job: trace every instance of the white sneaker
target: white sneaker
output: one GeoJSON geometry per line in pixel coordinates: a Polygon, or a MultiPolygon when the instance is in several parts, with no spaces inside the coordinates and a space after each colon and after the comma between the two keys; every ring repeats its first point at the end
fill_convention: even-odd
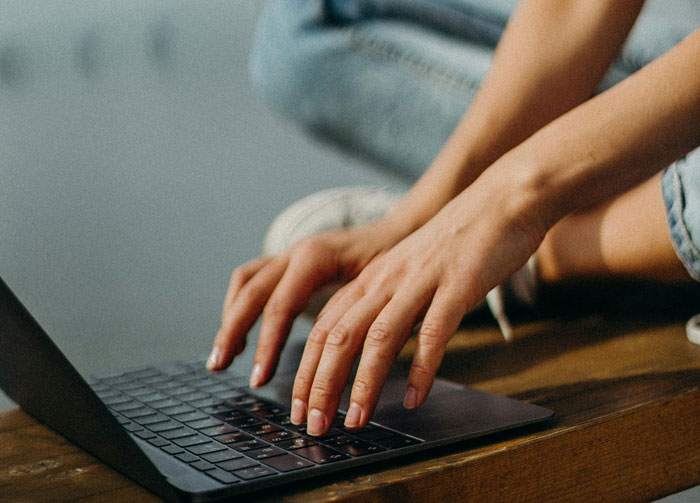
{"type": "MultiPolygon", "coordinates": [[[[302,238],[334,229],[352,227],[380,218],[397,203],[402,195],[377,187],[341,187],[312,194],[294,203],[277,216],[269,228],[263,242],[262,250],[264,255],[272,255],[280,253],[302,238]]],[[[512,340],[513,329],[505,312],[506,299],[514,298],[525,305],[534,305],[538,283],[536,258],[534,254],[525,266],[518,271],[507,281],[488,292],[485,300],[504,337],[508,341],[512,340]]],[[[340,285],[326,285],[315,292],[304,310],[304,314],[315,317],[340,285]]]]}

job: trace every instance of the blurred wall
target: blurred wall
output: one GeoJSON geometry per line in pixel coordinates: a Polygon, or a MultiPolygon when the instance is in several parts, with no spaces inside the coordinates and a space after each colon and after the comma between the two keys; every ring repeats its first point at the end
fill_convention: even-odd
{"type": "MultiPolygon", "coordinates": [[[[395,185],[399,182],[368,166],[312,142],[266,110],[249,84],[246,61],[255,22],[263,2],[246,0],[210,0],[203,2],[168,0],[3,0],[0,6],[0,273],[82,373],[103,369],[206,354],[218,325],[221,303],[232,267],[256,255],[267,225],[278,211],[303,195],[327,187],[349,184],[395,185]]],[[[0,410],[13,404],[0,394],[0,410]]]]}

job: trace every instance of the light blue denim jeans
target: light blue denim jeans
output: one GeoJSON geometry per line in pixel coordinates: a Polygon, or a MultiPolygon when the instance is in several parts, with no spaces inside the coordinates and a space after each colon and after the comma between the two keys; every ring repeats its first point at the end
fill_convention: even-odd
{"type": "MultiPolygon", "coordinates": [[[[263,96],[282,113],[314,134],[412,179],[418,178],[436,155],[469,105],[492,61],[494,49],[518,0],[272,0],[267,6],[258,26],[251,63],[253,81],[263,96]]],[[[700,3],[695,0],[648,0],[626,44],[600,85],[600,91],[610,87],[667,51],[700,25],[700,3]]],[[[700,280],[700,154],[694,152],[665,171],[662,184],[668,211],[669,230],[679,256],[694,278],[700,280]]]]}

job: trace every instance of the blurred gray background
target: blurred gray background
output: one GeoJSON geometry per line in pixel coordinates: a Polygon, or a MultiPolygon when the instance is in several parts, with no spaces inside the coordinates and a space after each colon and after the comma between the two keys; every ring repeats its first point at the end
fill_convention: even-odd
{"type": "MultiPolygon", "coordinates": [[[[203,2],[172,0],[0,0],[0,273],[79,370],[86,373],[161,360],[205,356],[218,326],[220,307],[232,267],[257,255],[267,225],[284,206],[305,195],[324,188],[352,184],[378,184],[401,188],[404,181],[312,141],[266,109],[249,84],[247,65],[252,33],[263,2],[247,0],[210,0],[203,2]]],[[[700,500],[698,489],[663,500],[676,503],[700,500]]],[[[309,326],[301,323],[293,336],[303,338],[309,326]]],[[[0,393],[0,411],[14,405],[0,393]]],[[[251,351],[237,365],[247,370],[251,351]]]]}
{"type": "MultiPolygon", "coordinates": [[[[206,355],[218,326],[221,302],[233,267],[257,255],[267,225],[282,208],[304,195],[324,188],[349,184],[395,185],[397,181],[375,169],[312,141],[268,111],[257,96],[248,80],[248,55],[255,23],[263,1],[95,0],[0,0],[0,273],[79,370],[86,373],[161,360],[206,355]]],[[[0,410],[12,404],[0,395],[0,410]]]]}

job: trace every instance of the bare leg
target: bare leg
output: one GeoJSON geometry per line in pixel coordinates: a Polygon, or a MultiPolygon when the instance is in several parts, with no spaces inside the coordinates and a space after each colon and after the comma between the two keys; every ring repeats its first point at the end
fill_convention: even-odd
{"type": "Polygon", "coordinates": [[[544,282],[554,282],[583,277],[624,277],[669,281],[691,281],[690,277],[675,253],[667,230],[666,217],[660,185],[660,174],[637,187],[606,203],[567,217],[550,230],[538,251],[540,275],[544,282]]]}

